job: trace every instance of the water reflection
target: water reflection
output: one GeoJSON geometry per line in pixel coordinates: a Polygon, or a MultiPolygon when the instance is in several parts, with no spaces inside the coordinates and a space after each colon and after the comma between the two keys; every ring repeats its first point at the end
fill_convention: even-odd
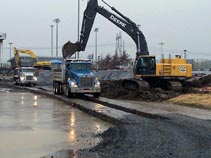
{"type": "Polygon", "coordinates": [[[101,130],[102,130],[100,125],[97,123],[96,124],[96,128],[97,132],[101,132],[101,130]]]}
{"type": "Polygon", "coordinates": [[[24,93],[21,97],[21,105],[24,105],[24,93]]]}
{"type": "Polygon", "coordinates": [[[72,127],[72,130],[71,128],[68,136],[70,142],[75,142],[76,140],[76,136],[75,131],[72,127]]]}
{"type": "Polygon", "coordinates": [[[33,120],[34,122],[38,122],[38,114],[36,110],[33,114],[33,120]]]}
{"type": "Polygon", "coordinates": [[[33,106],[36,106],[34,107],[38,106],[38,96],[36,95],[34,95],[34,102],[33,106]]]}
{"type": "Polygon", "coordinates": [[[75,112],[71,111],[70,116],[70,124],[71,126],[75,126],[75,112]]]}
{"type": "Polygon", "coordinates": [[[34,95],[34,100],[37,101],[38,100],[38,96],[36,95],[34,95]]]}
{"type": "Polygon", "coordinates": [[[76,112],[72,111],[70,113],[70,131],[68,137],[70,142],[73,141],[77,140],[76,139],[75,130],[74,125],[75,127],[75,113],[76,112]]]}

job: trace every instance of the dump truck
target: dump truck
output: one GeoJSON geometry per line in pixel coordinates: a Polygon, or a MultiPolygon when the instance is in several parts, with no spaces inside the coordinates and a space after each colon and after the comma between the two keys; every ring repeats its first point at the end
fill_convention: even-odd
{"type": "Polygon", "coordinates": [[[26,66],[28,67],[21,65],[19,53],[27,54],[33,57],[31,58],[34,59],[35,57],[33,53],[33,52],[25,50],[21,50],[14,48],[14,55],[16,64],[16,68],[14,70],[14,74],[13,78],[16,84],[21,85],[25,85],[36,86],[37,82],[37,77],[35,75],[35,71],[36,69],[32,66],[26,66]]]}
{"type": "Polygon", "coordinates": [[[52,70],[53,84],[53,88],[54,94],[55,94],[59,95],[64,94],[68,97],[72,97],[77,94],[92,94],[97,99],[100,95],[101,90],[100,85],[100,83],[98,79],[93,72],[92,67],[92,61],[87,59],[66,59],[63,61],[52,61],[52,70]]]}

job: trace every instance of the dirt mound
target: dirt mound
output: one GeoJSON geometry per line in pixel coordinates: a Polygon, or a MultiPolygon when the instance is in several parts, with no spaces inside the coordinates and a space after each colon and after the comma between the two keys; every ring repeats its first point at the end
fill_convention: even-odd
{"type": "Polygon", "coordinates": [[[180,94],[181,93],[179,93],[168,91],[163,90],[159,88],[152,89],[149,91],[139,91],[141,92],[133,91],[129,90],[122,87],[122,80],[102,80],[101,83],[101,96],[113,99],[129,99],[147,101],[161,101],[166,100],[170,98],[174,97],[180,94]]]}
{"type": "Polygon", "coordinates": [[[202,88],[203,87],[207,87],[211,86],[211,73],[210,75],[206,75],[198,77],[199,76],[194,76],[190,82],[193,87],[202,88]]]}
{"type": "Polygon", "coordinates": [[[184,93],[210,93],[211,91],[211,74],[209,75],[196,75],[187,82],[189,83],[184,86],[185,92],[179,92],[167,91],[160,88],[155,88],[148,91],[144,91],[138,92],[129,90],[122,87],[122,81],[124,80],[102,80],[101,83],[101,88],[102,92],[101,96],[114,99],[128,99],[148,101],[161,101],[169,99],[177,96],[184,93]]]}

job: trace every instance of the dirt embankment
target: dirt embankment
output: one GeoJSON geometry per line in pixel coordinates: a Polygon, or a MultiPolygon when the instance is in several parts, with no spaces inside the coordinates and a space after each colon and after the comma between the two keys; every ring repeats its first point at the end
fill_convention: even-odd
{"type": "Polygon", "coordinates": [[[203,76],[195,76],[187,82],[189,83],[187,87],[185,87],[186,91],[184,92],[179,92],[167,91],[160,88],[155,88],[148,91],[137,92],[135,91],[128,90],[122,87],[122,80],[102,80],[101,82],[102,94],[101,96],[109,98],[118,99],[128,99],[148,101],[162,101],[170,99],[184,94],[197,93],[210,93],[211,91],[211,75],[207,75],[203,76]]]}
{"type": "Polygon", "coordinates": [[[101,89],[102,91],[101,96],[114,99],[124,99],[150,101],[161,101],[166,100],[173,97],[180,95],[181,93],[169,91],[162,90],[161,88],[155,88],[148,91],[139,91],[141,92],[133,91],[129,90],[122,87],[122,80],[105,80],[101,81],[101,89]]]}

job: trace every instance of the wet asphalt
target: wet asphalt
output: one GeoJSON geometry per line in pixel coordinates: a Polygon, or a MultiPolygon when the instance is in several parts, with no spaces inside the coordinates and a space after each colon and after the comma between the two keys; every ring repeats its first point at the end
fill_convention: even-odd
{"type": "Polygon", "coordinates": [[[0,148],[0,157],[9,158],[13,157],[18,158],[38,158],[63,149],[79,149],[92,148],[100,142],[102,138],[98,134],[108,129],[112,125],[93,117],[54,99],[50,99],[40,95],[30,93],[26,91],[8,87],[8,86],[0,84],[0,141],[1,139],[0,148]]]}

